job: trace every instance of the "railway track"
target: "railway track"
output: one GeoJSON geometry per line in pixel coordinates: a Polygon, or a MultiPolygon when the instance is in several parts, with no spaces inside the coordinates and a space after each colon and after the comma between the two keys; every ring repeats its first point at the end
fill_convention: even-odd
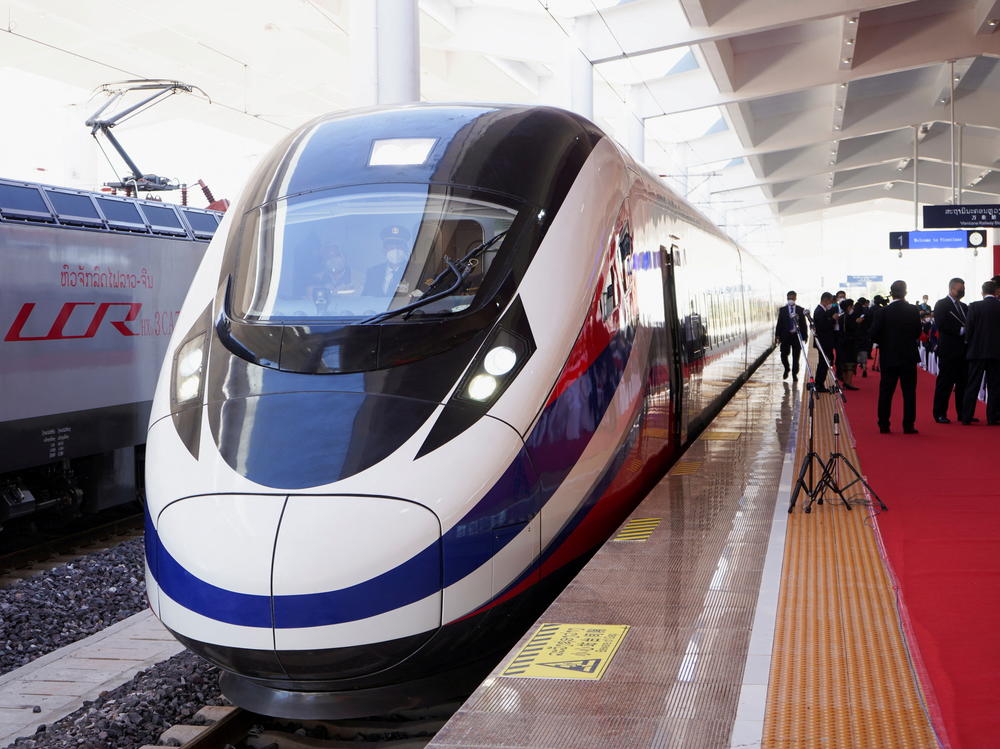
{"type": "Polygon", "coordinates": [[[183,749],[355,749],[423,749],[461,703],[452,702],[420,710],[403,711],[389,716],[366,719],[331,721],[287,721],[254,714],[235,707],[204,706],[188,723],[173,726],[159,736],[159,743],[142,749],[179,746],[183,749]]]}
{"type": "Polygon", "coordinates": [[[22,546],[0,553],[0,588],[6,587],[20,580],[109,547],[123,541],[141,536],[143,529],[143,514],[139,512],[119,517],[83,528],[75,528],[67,533],[32,540],[22,546]]]}

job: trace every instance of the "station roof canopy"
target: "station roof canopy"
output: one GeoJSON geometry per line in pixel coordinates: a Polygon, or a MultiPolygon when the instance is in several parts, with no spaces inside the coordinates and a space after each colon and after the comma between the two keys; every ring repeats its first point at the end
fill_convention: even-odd
{"type": "MultiPolygon", "coordinates": [[[[568,104],[568,56],[577,49],[594,64],[595,119],[614,132],[625,132],[624,120],[636,116],[645,122],[645,162],[674,178],[681,163],[685,193],[690,195],[700,174],[707,202],[778,218],[884,198],[912,201],[914,173],[918,175],[921,202],[944,203],[952,199],[952,149],[961,152],[962,203],[999,203],[1000,95],[1000,0],[420,0],[421,92],[427,100],[487,100],[568,104]],[[952,105],[962,136],[950,128],[952,105]],[[912,158],[918,140],[918,170],[912,158]]],[[[359,76],[352,64],[352,4],[347,0],[300,0],[293,2],[176,0],[167,6],[110,0],[98,4],[64,0],[0,0],[5,26],[0,34],[0,70],[14,67],[85,88],[125,78],[173,78],[202,87],[212,98],[180,104],[186,117],[246,139],[268,141],[316,114],[352,106],[359,76]]]]}
{"type": "Polygon", "coordinates": [[[715,113],[701,120],[717,124],[687,140],[704,171],[748,167],[722,187],[713,186],[713,195],[764,201],[779,217],[889,197],[912,202],[914,173],[920,183],[919,201],[941,204],[952,201],[952,148],[962,160],[956,176],[964,203],[995,203],[1000,192],[1000,175],[995,170],[1000,152],[1000,70],[997,58],[1000,53],[1000,1],[982,0],[638,0],[595,9],[579,21],[574,33],[598,69],[682,49],[691,53],[690,65],[642,80],[635,101],[654,136],[703,112],[715,113]],[[952,103],[958,128],[952,144],[952,103]],[[918,141],[918,169],[914,169],[914,139],[918,141]]]}

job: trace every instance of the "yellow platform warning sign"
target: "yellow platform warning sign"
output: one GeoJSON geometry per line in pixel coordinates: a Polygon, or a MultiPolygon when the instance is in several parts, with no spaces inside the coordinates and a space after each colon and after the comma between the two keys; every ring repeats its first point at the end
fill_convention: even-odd
{"type": "Polygon", "coordinates": [[[612,541],[645,541],[650,537],[662,520],[659,518],[637,518],[628,521],[622,527],[618,534],[612,538],[612,541]]]}
{"type": "Polygon", "coordinates": [[[535,678],[574,679],[601,679],[629,629],[628,625],[607,625],[546,623],[541,625],[535,634],[506,666],[501,676],[535,678]]]}
{"type": "Polygon", "coordinates": [[[701,439],[705,440],[724,441],[734,441],[739,439],[741,435],[741,432],[729,431],[723,431],[706,431],[701,434],[701,439]]]}

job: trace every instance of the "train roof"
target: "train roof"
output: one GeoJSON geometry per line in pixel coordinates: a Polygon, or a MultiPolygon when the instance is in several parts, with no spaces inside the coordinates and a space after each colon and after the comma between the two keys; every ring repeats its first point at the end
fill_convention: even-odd
{"type": "Polygon", "coordinates": [[[7,223],[54,226],[70,229],[159,236],[200,241],[206,241],[214,235],[222,216],[220,212],[211,210],[56,186],[0,178],[0,224],[7,223]]]}

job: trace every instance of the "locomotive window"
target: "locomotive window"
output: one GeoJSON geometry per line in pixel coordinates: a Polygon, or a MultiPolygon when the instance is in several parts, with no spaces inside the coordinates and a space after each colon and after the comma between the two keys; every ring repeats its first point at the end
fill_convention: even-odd
{"type": "Polygon", "coordinates": [[[368,318],[457,286],[452,293],[418,308],[417,315],[459,313],[472,306],[483,280],[511,243],[504,236],[481,252],[469,253],[509,229],[518,213],[513,208],[477,199],[431,192],[427,185],[381,185],[364,188],[335,189],[278,200],[257,208],[256,259],[246,277],[237,277],[233,312],[247,320],[293,320],[305,318],[368,318]],[[461,281],[451,268],[449,263],[461,272],[461,281]]]}
{"type": "Polygon", "coordinates": [[[35,214],[40,213],[50,216],[51,214],[37,188],[5,184],[0,184],[0,211],[35,214]]]}
{"type": "Polygon", "coordinates": [[[141,217],[135,204],[129,202],[98,198],[98,202],[105,215],[109,221],[120,223],[134,224],[143,226],[146,224],[141,217]]]}
{"type": "Polygon", "coordinates": [[[149,223],[155,227],[164,227],[183,231],[183,228],[178,217],[172,208],[163,206],[142,205],[142,210],[145,215],[149,219],[149,223]]]}
{"type": "Polygon", "coordinates": [[[88,218],[100,222],[101,220],[97,210],[89,196],[53,191],[47,191],[49,198],[60,217],[88,218]]]}
{"type": "Polygon", "coordinates": [[[217,223],[213,215],[194,211],[184,210],[184,214],[192,228],[197,232],[214,233],[217,227],[217,223]]]}

